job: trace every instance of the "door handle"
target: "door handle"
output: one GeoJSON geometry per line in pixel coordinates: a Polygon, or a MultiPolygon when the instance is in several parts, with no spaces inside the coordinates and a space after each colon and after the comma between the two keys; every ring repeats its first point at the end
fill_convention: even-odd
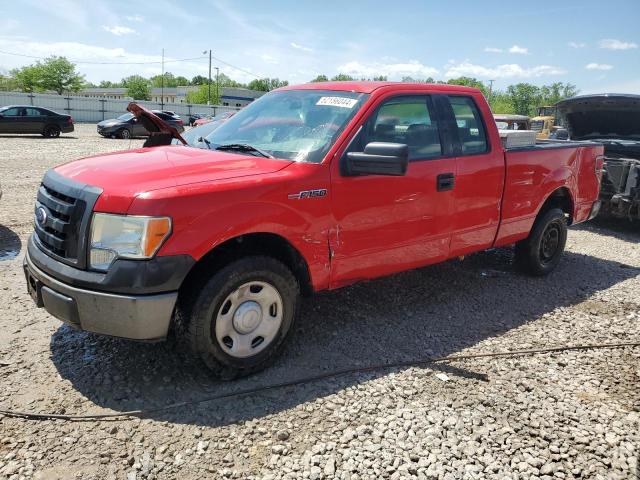
{"type": "Polygon", "coordinates": [[[454,187],[455,181],[453,173],[444,173],[437,176],[437,191],[445,191],[452,190],[454,187]]]}

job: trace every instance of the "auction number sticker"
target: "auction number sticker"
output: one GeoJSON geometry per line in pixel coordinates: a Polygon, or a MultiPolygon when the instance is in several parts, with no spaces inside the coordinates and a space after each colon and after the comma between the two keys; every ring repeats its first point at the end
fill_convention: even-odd
{"type": "Polygon", "coordinates": [[[339,107],[346,108],[353,108],[358,100],[344,97],[321,97],[315,105],[322,105],[339,107]]]}

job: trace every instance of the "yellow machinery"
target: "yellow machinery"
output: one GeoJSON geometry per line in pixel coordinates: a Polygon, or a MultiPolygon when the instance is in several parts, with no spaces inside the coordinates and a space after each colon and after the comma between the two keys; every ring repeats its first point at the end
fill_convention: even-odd
{"type": "Polygon", "coordinates": [[[554,129],[556,121],[556,106],[541,106],[537,108],[537,115],[531,119],[531,129],[536,131],[536,139],[548,139],[550,134],[554,129]]]}

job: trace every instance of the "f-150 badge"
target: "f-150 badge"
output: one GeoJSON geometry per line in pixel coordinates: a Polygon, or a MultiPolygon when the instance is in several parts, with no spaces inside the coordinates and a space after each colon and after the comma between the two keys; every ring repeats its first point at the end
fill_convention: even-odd
{"type": "Polygon", "coordinates": [[[294,199],[298,200],[310,198],[323,197],[327,195],[327,189],[316,189],[312,190],[308,190],[302,191],[298,193],[288,195],[288,199],[294,199]]]}

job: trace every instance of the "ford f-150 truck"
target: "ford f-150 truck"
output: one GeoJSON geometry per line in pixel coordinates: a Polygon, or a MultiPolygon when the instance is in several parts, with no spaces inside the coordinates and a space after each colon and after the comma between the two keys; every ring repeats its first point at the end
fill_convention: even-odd
{"type": "Polygon", "coordinates": [[[479,90],[460,86],[378,82],[336,82],[286,87],[269,93],[246,107],[193,147],[163,144],[181,136],[151,113],[132,103],[129,109],[154,130],[147,147],[91,157],[61,165],[47,172],[37,193],[34,233],[29,240],[24,265],[28,288],[36,303],[64,322],[86,331],[138,340],[161,340],[173,328],[215,373],[228,379],[262,369],[281,349],[295,319],[299,296],[419,267],[491,248],[515,244],[515,262],[530,274],[545,275],[556,267],[564,250],[568,226],[585,221],[597,213],[603,146],[595,143],[551,142],[505,150],[489,107],[479,90]]]}

